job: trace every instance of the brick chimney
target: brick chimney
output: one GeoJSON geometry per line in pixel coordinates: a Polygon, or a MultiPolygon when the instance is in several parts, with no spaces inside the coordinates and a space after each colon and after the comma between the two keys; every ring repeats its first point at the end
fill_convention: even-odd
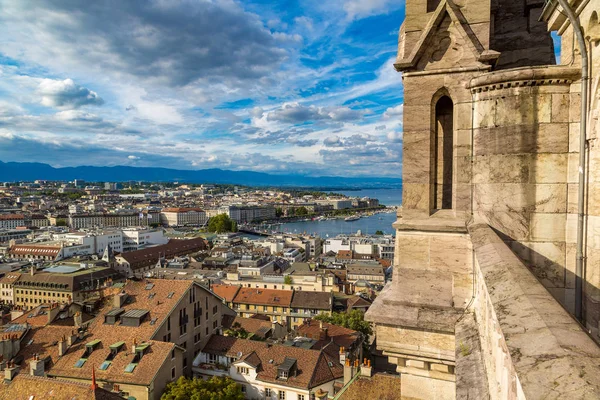
{"type": "Polygon", "coordinates": [[[361,375],[367,377],[371,377],[372,375],[372,373],[371,360],[366,360],[368,359],[364,358],[363,363],[361,367],[361,375]]]}
{"type": "Polygon", "coordinates": [[[6,369],[4,370],[5,374],[5,381],[12,381],[18,372],[18,367],[14,364],[15,363],[9,362],[6,369]]]}
{"type": "Polygon", "coordinates": [[[70,334],[69,334],[66,339],[68,348],[69,347],[71,346],[76,342],[77,338],[77,334],[75,330],[72,330],[70,334]]]}
{"type": "Polygon", "coordinates": [[[54,320],[61,310],[61,309],[58,303],[51,303],[50,305],[50,309],[49,309],[47,314],[48,316],[48,323],[50,324],[54,320]]]}
{"type": "Polygon", "coordinates": [[[346,358],[345,347],[341,346],[339,352],[339,356],[340,364],[344,365],[346,360],[346,358]]]}
{"type": "Polygon", "coordinates": [[[45,372],[45,364],[43,360],[40,360],[39,355],[35,354],[33,358],[30,362],[30,375],[33,376],[44,376],[45,372]]]}
{"type": "Polygon", "coordinates": [[[135,356],[137,344],[137,341],[134,337],[132,347],[131,353],[132,352],[135,356]]]}
{"type": "Polygon", "coordinates": [[[355,373],[355,368],[354,366],[349,359],[346,359],[344,366],[344,386],[348,384],[352,379],[355,373]]]}
{"type": "Polygon", "coordinates": [[[58,356],[61,357],[66,354],[67,350],[67,343],[64,336],[58,341],[58,356]]]}
{"type": "Polygon", "coordinates": [[[82,325],[82,313],[78,311],[78,312],[75,313],[73,317],[74,319],[74,325],[76,328],[80,328],[82,325]]]}

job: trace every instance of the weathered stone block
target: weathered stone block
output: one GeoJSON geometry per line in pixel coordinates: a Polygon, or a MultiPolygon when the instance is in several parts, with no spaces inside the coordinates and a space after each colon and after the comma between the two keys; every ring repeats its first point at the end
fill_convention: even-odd
{"type": "Polygon", "coordinates": [[[532,183],[565,183],[567,180],[567,174],[568,156],[566,153],[560,154],[545,153],[533,155],[531,159],[532,183]]]}
{"type": "Polygon", "coordinates": [[[530,170],[530,155],[517,154],[513,155],[489,155],[489,178],[488,183],[525,183],[529,182],[530,170]]]}
{"type": "Polygon", "coordinates": [[[413,209],[417,209],[429,212],[430,208],[430,185],[426,183],[424,184],[411,183],[405,182],[403,185],[403,209],[406,210],[413,209]]]}
{"type": "Polygon", "coordinates": [[[423,369],[427,369],[427,363],[424,362],[424,361],[408,359],[406,362],[406,366],[408,367],[415,368],[423,369]]]}
{"type": "Polygon", "coordinates": [[[567,200],[567,184],[537,184],[535,185],[530,185],[529,191],[530,191],[532,199],[532,204],[528,205],[527,209],[537,213],[562,213],[566,212],[567,200]]]}
{"type": "Polygon", "coordinates": [[[552,122],[558,122],[562,123],[565,122],[569,122],[569,117],[570,95],[568,94],[552,94],[552,122]]]}
{"type": "Polygon", "coordinates": [[[559,214],[551,214],[533,213],[531,216],[531,240],[536,241],[565,241],[566,214],[561,213],[559,214]]]}
{"type": "Polygon", "coordinates": [[[398,250],[398,256],[396,263],[400,268],[421,269],[428,269],[430,262],[430,248],[429,237],[422,235],[402,234],[401,232],[397,232],[397,239],[396,246],[398,250]]]}

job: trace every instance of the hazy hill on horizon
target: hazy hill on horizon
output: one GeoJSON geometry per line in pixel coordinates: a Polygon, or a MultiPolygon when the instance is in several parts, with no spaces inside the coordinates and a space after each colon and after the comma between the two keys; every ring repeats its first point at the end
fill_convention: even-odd
{"type": "Polygon", "coordinates": [[[23,162],[0,162],[0,180],[5,182],[43,180],[59,180],[70,181],[74,179],[81,179],[92,182],[101,181],[116,182],[131,181],[171,182],[175,181],[191,183],[224,184],[236,184],[252,186],[293,186],[316,187],[377,188],[385,187],[401,188],[401,179],[384,177],[342,177],[328,176],[312,177],[300,175],[279,175],[250,171],[236,171],[217,169],[183,170],[155,167],[114,166],[110,167],[84,166],[55,168],[48,164],[23,162]]]}

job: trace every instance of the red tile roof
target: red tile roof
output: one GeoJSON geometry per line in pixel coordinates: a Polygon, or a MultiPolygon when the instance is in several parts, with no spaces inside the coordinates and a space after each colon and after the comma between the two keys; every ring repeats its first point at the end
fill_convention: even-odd
{"type": "Polygon", "coordinates": [[[99,400],[122,400],[123,398],[119,395],[100,388],[92,389],[90,384],[78,383],[70,381],[30,376],[25,373],[20,373],[10,382],[0,386],[0,400],[21,400],[44,399],[99,400]]]}
{"type": "Polygon", "coordinates": [[[204,212],[204,210],[200,208],[188,207],[187,208],[183,207],[178,207],[180,208],[174,207],[176,208],[168,208],[162,209],[161,213],[162,212],[172,212],[181,213],[194,211],[199,212],[204,212]]]}
{"type": "Polygon", "coordinates": [[[238,292],[241,286],[232,285],[218,284],[212,284],[211,289],[215,294],[223,299],[227,302],[232,302],[234,298],[238,292]]]}
{"type": "Polygon", "coordinates": [[[240,288],[233,301],[234,303],[277,306],[290,307],[291,302],[294,291],[289,290],[263,289],[257,288],[240,288]]]}
{"type": "Polygon", "coordinates": [[[344,368],[338,363],[329,364],[328,359],[324,353],[320,351],[280,345],[273,345],[263,342],[213,335],[202,351],[206,353],[238,358],[244,360],[247,356],[252,365],[257,365],[257,381],[269,382],[287,386],[305,389],[309,389],[342,377],[344,368]],[[292,358],[296,360],[297,372],[285,380],[278,378],[277,367],[282,364],[286,358],[292,358]]]}

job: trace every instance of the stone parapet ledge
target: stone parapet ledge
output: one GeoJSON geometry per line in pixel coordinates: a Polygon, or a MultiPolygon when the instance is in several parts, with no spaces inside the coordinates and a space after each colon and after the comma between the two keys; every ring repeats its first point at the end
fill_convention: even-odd
{"type": "Polygon", "coordinates": [[[483,356],[476,322],[472,313],[466,313],[456,325],[455,340],[456,345],[455,362],[456,399],[489,399],[490,397],[486,373],[483,361],[483,356]]]}
{"type": "Polygon", "coordinates": [[[600,349],[573,318],[563,309],[502,240],[486,223],[474,223],[468,227],[475,253],[478,276],[476,301],[474,307],[491,398],[562,399],[600,399],[600,349]]]}
{"type": "Polygon", "coordinates": [[[365,316],[368,321],[378,324],[382,324],[406,328],[453,334],[455,321],[461,316],[461,311],[453,307],[452,300],[452,274],[438,271],[401,269],[397,268],[394,272],[398,277],[393,282],[386,285],[375,301],[369,308],[365,316]]]}

